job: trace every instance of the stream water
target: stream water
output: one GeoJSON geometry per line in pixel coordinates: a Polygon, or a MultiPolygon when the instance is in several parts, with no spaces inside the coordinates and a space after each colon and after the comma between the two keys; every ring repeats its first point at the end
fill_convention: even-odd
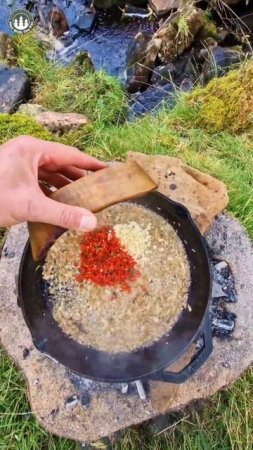
{"type": "MultiPolygon", "coordinates": [[[[39,24],[43,24],[45,30],[50,22],[49,15],[54,6],[63,12],[70,30],[55,43],[55,51],[48,52],[48,57],[52,59],[57,63],[65,65],[70,63],[80,51],[86,51],[90,54],[93,65],[96,70],[102,70],[115,77],[126,87],[126,77],[125,73],[127,54],[130,44],[138,32],[153,32],[157,29],[159,20],[146,18],[148,10],[142,9],[128,15],[119,7],[115,7],[109,10],[95,10],[91,5],[91,0],[0,0],[0,30],[12,35],[8,20],[11,12],[16,9],[26,8],[33,14],[39,24]]],[[[175,96],[174,85],[166,75],[160,83],[158,73],[158,81],[154,81],[155,77],[152,78],[153,83],[145,82],[145,89],[129,95],[129,119],[131,120],[138,116],[157,109],[164,102],[169,106],[173,105],[175,96]]],[[[183,75],[177,84],[184,90],[190,89],[195,81],[191,84],[192,71],[190,67],[190,76],[188,73],[191,55],[190,50],[177,59],[174,64],[174,73],[176,77],[183,75]],[[188,65],[188,69],[184,69],[188,65]],[[182,83],[186,80],[186,84],[182,83]]],[[[213,57],[215,64],[224,66],[224,61],[228,60],[224,48],[218,46],[213,57]]],[[[251,28],[251,10],[241,11],[242,16],[248,18],[247,26],[251,28]]],[[[231,56],[229,64],[235,63],[240,56],[234,55],[234,60],[231,56]]],[[[136,48],[131,48],[134,57],[136,48]]],[[[142,55],[143,48],[137,50],[142,55]]],[[[161,66],[153,71],[158,70],[164,68],[161,66]]]]}
{"type": "MultiPolygon", "coordinates": [[[[119,79],[122,84],[126,87],[126,78],[125,74],[126,60],[126,54],[130,42],[138,32],[145,31],[153,31],[154,23],[144,18],[136,17],[126,17],[122,20],[122,12],[118,7],[108,11],[97,10],[96,17],[88,12],[84,14],[86,6],[84,0],[76,0],[72,1],[64,0],[54,0],[52,1],[40,0],[33,2],[26,0],[0,0],[0,30],[12,35],[8,22],[8,17],[13,9],[25,8],[30,9],[34,16],[38,16],[46,18],[53,5],[58,6],[65,14],[70,30],[66,37],[61,38],[64,48],[53,55],[54,60],[59,64],[65,65],[70,63],[80,51],[88,51],[91,57],[94,66],[96,70],[103,70],[109,74],[119,79]],[[83,28],[88,27],[80,31],[78,27],[79,22],[84,16],[85,18],[82,23],[83,28]]],[[[134,94],[129,94],[129,119],[131,120],[135,117],[157,108],[164,101],[172,103],[174,88],[169,82],[167,86],[157,87],[153,85],[149,87],[143,92],[138,92],[134,94]]]]}

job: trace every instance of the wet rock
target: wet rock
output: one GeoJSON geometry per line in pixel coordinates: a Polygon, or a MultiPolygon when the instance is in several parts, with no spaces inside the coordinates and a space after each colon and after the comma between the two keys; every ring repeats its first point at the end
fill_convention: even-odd
{"type": "Polygon", "coordinates": [[[5,33],[4,32],[0,32],[0,60],[5,60],[12,63],[15,59],[16,53],[13,43],[12,38],[5,33]]]}
{"type": "Polygon", "coordinates": [[[29,79],[24,70],[20,68],[8,68],[0,71],[0,113],[11,113],[15,111],[21,103],[27,100],[31,97],[31,84],[29,79]]]}
{"type": "Polygon", "coordinates": [[[151,7],[158,16],[160,16],[164,15],[173,9],[177,9],[180,7],[181,1],[182,0],[149,0],[150,7],[151,7]]]}
{"type": "Polygon", "coordinates": [[[186,65],[191,62],[191,55],[189,52],[185,52],[185,53],[177,58],[173,63],[173,64],[175,67],[175,82],[178,86],[180,84],[185,77],[186,76],[187,76],[191,77],[190,72],[189,74],[186,70],[186,65]]]}
{"type": "Polygon", "coordinates": [[[180,84],[180,90],[183,92],[188,92],[193,89],[194,85],[192,79],[190,78],[184,78],[180,84]]]}
{"type": "Polygon", "coordinates": [[[100,9],[108,9],[112,7],[116,2],[116,0],[94,0],[94,6],[100,9]]]}
{"type": "Polygon", "coordinates": [[[191,46],[194,41],[195,36],[203,25],[204,21],[204,14],[203,10],[196,8],[192,8],[189,12],[185,17],[186,22],[187,26],[187,32],[185,33],[180,32],[177,22],[180,17],[179,15],[172,18],[171,22],[170,22],[160,29],[155,35],[162,40],[158,56],[163,63],[168,63],[172,62],[180,55],[191,46]]]}
{"type": "Polygon", "coordinates": [[[8,21],[10,14],[9,8],[7,8],[3,1],[1,2],[0,3],[0,28],[1,32],[3,32],[7,34],[12,35],[13,33],[9,26],[8,21]]]}
{"type": "Polygon", "coordinates": [[[97,16],[95,9],[87,8],[82,15],[79,16],[77,21],[75,25],[75,27],[79,29],[81,31],[79,32],[84,32],[88,33],[92,31],[96,22],[97,16]]]}
{"type": "Polygon", "coordinates": [[[0,62],[0,71],[3,70],[8,69],[8,65],[5,63],[0,62]]]}
{"type": "Polygon", "coordinates": [[[175,91],[173,85],[169,83],[161,87],[157,86],[150,87],[145,91],[140,94],[142,95],[138,95],[133,99],[133,103],[130,106],[130,120],[156,110],[163,105],[170,106],[174,105],[174,95],[175,91]]]}
{"type": "Polygon", "coordinates": [[[204,65],[203,63],[202,71],[203,81],[206,82],[215,76],[221,76],[225,74],[229,70],[230,66],[241,62],[244,57],[241,47],[229,48],[225,48],[218,46],[212,49],[203,49],[201,55],[204,60],[204,65]]]}
{"type": "Polygon", "coordinates": [[[52,9],[52,3],[49,3],[45,1],[39,1],[37,7],[37,11],[39,19],[39,25],[43,28],[48,31],[49,29],[49,24],[48,20],[50,16],[52,9]]]}
{"type": "Polygon", "coordinates": [[[195,81],[198,79],[199,75],[198,67],[196,63],[196,59],[195,56],[190,54],[186,57],[186,61],[184,66],[183,69],[183,80],[181,81],[182,83],[185,78],[192,80],[190,81],[195,81]]]}
{"type": "Polygon", "coordinates": [[[148,86],[152,73],[155,63],[161,44],[161,39],[154,37],[151,33],[147,32],[140,32],[133,38],[129,44],[127,51],[126,58],[126,73],[128,88],[129,92],[136,92],[144,89],[148,86]]]}
{"type": "Polygon", "coordinates": [[[165,85],[174,80],[176,73],[176,68],[174,64],[170,63],[166,65],[158,67],[155,68],[152,74],[152,78],[151,80],[152,84],[161,85],[159,86],[165,85]]]}
{"type": "Polygon", "coordinates": [[[52,32],[52,34],[56,37],[60,37],[64,35],[69,29],[69,26],[66,17],[64,13],[60,8],[56,7],[54,7],[49,11],[48,18],[49,28],[52,32]]]}

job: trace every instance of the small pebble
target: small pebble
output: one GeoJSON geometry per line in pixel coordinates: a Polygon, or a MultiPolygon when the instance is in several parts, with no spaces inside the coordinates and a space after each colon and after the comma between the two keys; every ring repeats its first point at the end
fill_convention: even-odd
{"type": "Polygon", "coordinates": [[[76,406],[78,402],[78,397],[75,395],[68,397],[65,402],[65,407],[68,408],[72,408],[76,406]]]}

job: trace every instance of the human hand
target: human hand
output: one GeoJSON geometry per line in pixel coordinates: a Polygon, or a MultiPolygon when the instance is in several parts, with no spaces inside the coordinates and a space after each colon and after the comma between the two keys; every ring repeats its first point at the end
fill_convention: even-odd
{"type": "Polygon", "coordinates": [[[90,230],[95,228],[97,223],[96,217],[89,211],[85,209],[64,204],[53,200],[44,195],[39,185],[39,181],[43,181],[56,188],[62,187],[72,181],[84,176],[86,170],[94,171],[105,168],[105,164],[92,157],[85,154],[75,148],[56,143],[44,141],[28,136],[20,136],[0,146],[0,226],[10,226],[24,221],[48,223],[65,228],[80,230],[90,230]]]}

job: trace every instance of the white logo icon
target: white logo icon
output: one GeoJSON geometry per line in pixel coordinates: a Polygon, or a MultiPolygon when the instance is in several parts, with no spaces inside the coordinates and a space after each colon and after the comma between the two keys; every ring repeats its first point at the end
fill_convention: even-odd
{"type": "Polygon", "coordinates": [[[9,25],[12,30],[17,33],[24,33],[28,32],[33,28],[34,24],[34,19],[32,15],[26,10],[15,10],[11,15],[9,19],[9,25]]]}

